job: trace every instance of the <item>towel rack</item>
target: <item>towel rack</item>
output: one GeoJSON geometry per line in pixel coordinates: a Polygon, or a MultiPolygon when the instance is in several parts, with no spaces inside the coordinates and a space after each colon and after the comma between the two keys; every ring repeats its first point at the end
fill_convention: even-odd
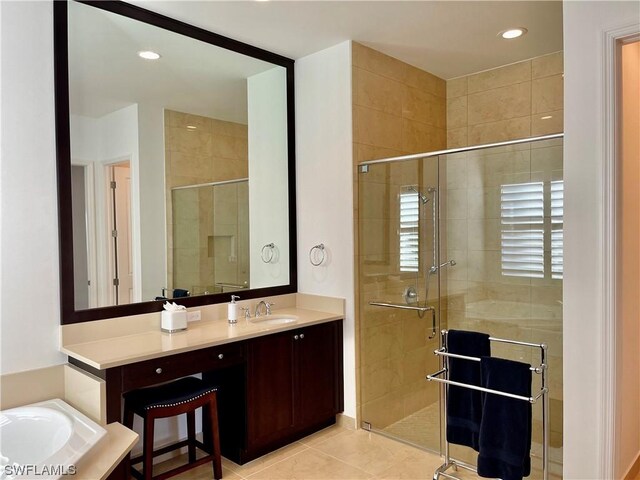
{"type": "MultiPolygon", "coordinates": [[[[543,424],[542,435],[542,452],[543,480],[548,480],[549,472],[549,408],[547,380],[548,369],[547,358],[547,345],[493,337],[489,337],[490,342],[505,343],[540,349],[540,365],[529,367],[532,372],[541,375],[541,389],[534,395],[529,397],[449,380],[449,358],[457,358],[476,362],[480,362],[481,358],[456,354],[448,352],[448,330],[441,330],[441,348],[434,350],[434,354],[443,358],[443,368],[425,378],[429,381],[434,381],[445,384],[441,391],[445,422],[447,418],[448,385],[452,385],[529,402],[534,405],[540,398],[542,402],[542,420],[543,424]]],[[[445,462],[434,471],[433,479],[438,480],[441,476],[452,479],[458,479],[445,471],[451,468],[457,469],[459,467],[477,473],[477,468],[467,463],[450,457],[449,443],[445,436],[445,462]]]]}

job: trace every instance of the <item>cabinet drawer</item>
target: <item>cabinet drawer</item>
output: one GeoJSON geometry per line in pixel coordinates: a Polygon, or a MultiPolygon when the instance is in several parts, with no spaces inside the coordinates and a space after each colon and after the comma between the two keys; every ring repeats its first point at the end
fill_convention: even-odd
{"type": "Polygon", "coordinates": [[[173,355],[122,366],[122,378],[123,392],[176,379],[181,377],[198,373],[216,370],[244,362],[244,351],[242,343],[232,343],[224,345],[173,355]]]}

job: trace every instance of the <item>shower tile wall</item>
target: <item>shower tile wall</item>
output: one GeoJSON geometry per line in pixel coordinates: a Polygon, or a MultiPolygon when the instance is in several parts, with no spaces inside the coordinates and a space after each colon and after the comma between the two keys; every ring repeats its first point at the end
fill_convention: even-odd
{"type": "Polygon", "coordinates": [[[563,52],[555,53],[447,81],[447,147],[451,148],[489,143],[559,132],[563,132],[563,52]]]}
{"type": "MultiPolygon", "coordinates": [[[[239,264],[235,276],[222,264],[216,265],[212,245],[214,233],[214,215],[213,190],[198,188],[188,192],[180,190],[179,205],[173,205],[171,188],[248,177],[248,148],[247,125],[169,110],[165,110],[165,174],[167,229],[167,287],[172,288],[186,288],[197,294],[211,290],[215,281],[233,279],[242,284],[245,274],[239,273],[246,270],[246,280],[248,280],[248,265],[243,266],[239,264]],[[178,229],[174,223],[174,214],[178,209],[181,221],[191,220],[178,229]],[[224,278],[214,280],[214,269],[224,272],[224,278]],[[181,232],[174,239],[174,229],[181,232]]],[[[240,229],[248,231],[248,223],[245,227],[240,221],[240,229]]]]}
{"type": "MultiPolygon", "coordinates": [[[[562,280],[551,275],[551,231],[558,226],[551,223],[550,200],[551,182],[563,180],[562,140],[552,140],[536,143],[442,156],[440,166],[442,207],[441,214],[441,238],[443,258],[457,260],[457,266],[442,273],[443,319],[448,327],[485,331],[495,336],[549,344],[550,416],[552,455],[556,463],[561,463],[562,427],[562,280]],[[537,183],[544,185],[544,217],[542,225],[526,226],[544,231],[544,272],[542,278],[518,277],[505,274],[502,265],[502,236],[505,229],[502,216],[501,187],[505,185],[537,183]]],[[[561,52],[447,82],[448,104],[448,148],[529,137],[533,135],[562,132],[562,56],[561,52]]],[[[496,346],[493,351],[513,359],[535,362],[538,355],[529,348],[496,346]]],[[[534,409],[534,439],[540,441],[541,423],[541,410],[537,405],[534,409]]]]}
{"type": "MultiPolygon", "coordinates": [[[[377,429],[381,429],[423,408],[437,399],[437,388],[430,388],[424,380],[425,373],[437,365],[433,352],[435,341],[425,344],[431,325],[430,316],[418,320],[416,313],[368,306],[368,301],[376,299],[402,301],[402,292],[408,286],[418,284],[416,273],[399,272],[399,245],[398,241],[399,195],[402,186],[437,184],[437,161],[426,167],[420,161],[373,168],[360,179],[354,165],[354,204],[361,207],[355,211],[356,233],[356,309],[359,364],[357,375],[360,394],[358,398],[361,419],[372,422],[377,429]]],[[[355,164],[367,160],[442,149],[446,147],[446,82],[438,77],[360,44],[353,43],[353,142],[355,164]]],[[[431,289],[437,298],[437,284],[431,289]]],[[[424,281],[417,286],[424,288],[424,281]]]]}

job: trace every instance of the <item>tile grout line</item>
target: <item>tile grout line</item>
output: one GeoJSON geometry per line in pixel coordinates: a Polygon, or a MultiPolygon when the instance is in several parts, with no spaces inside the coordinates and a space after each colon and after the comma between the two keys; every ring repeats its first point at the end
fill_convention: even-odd
{"type": "Polygon", "coordinates": [[[255,471],[248,475],[243,477],[245,480],[256,474],[265,470],[286,460],[288,460],[310,449],[310,447],[306,445],[302,444],[298,441],[297,443],[305,447],[299,451],[283,458],[255,471]]]}

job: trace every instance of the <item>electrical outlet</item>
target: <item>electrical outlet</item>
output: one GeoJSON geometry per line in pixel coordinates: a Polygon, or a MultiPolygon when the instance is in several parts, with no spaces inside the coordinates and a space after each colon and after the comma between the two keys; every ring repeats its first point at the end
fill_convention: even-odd
{"type": "Polygon", "coordinates": [[[193,321],[197,321],[201,320],[201,311],[199,310],[195,310],[197,311],[191,311],[187,312],[187,321],[189,322],[193,321]]]}

